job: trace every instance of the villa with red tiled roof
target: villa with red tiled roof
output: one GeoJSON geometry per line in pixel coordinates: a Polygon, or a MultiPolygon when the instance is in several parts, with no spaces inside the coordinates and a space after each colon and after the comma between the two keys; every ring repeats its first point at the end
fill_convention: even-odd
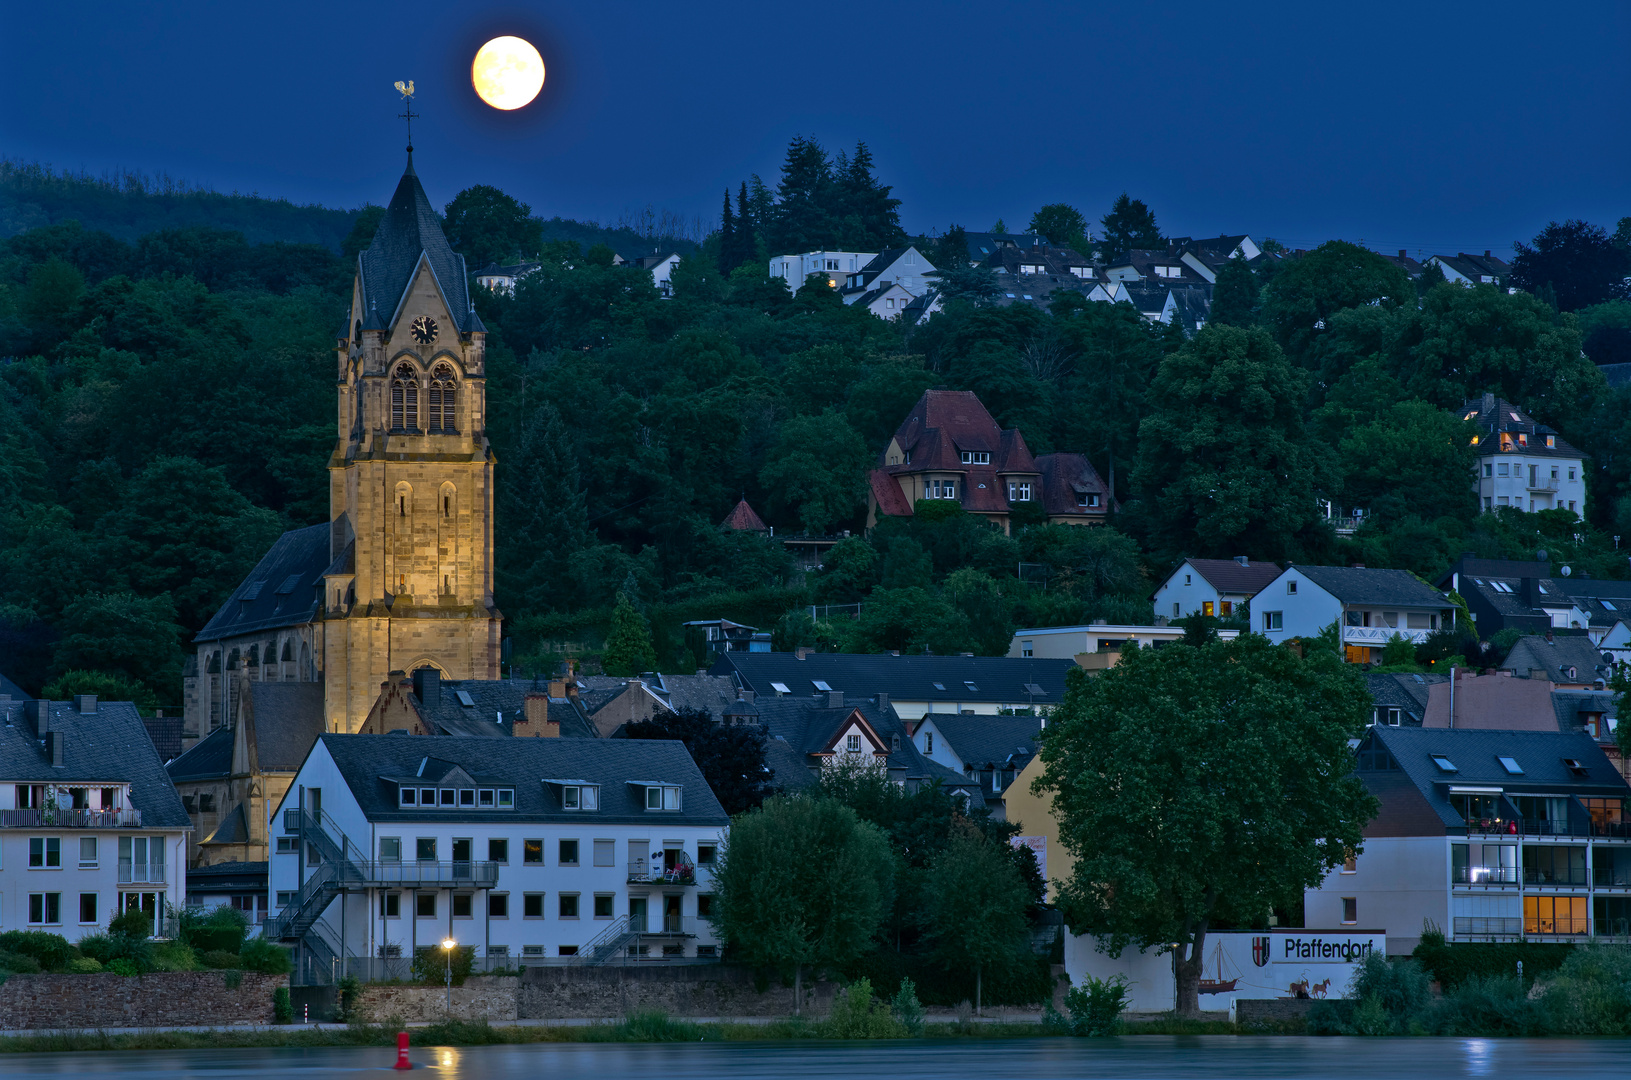
{"type": "Polygon", "coordinates": [[[1090,462],[1081,454],[1059,453],[1034,457],[1017,429],[1002,430],[972,392],[930,390],[923,394],[883,452],[878,466],[869,473],[869,529],[883,516],[912,517],[916,500],[957,500],[967,512],[980,515],[1008,530],[1015,503],[1038,503],[1049,523],[1079,525],[1102,524],[1110,511],[1110,493],[1090,462]]]}

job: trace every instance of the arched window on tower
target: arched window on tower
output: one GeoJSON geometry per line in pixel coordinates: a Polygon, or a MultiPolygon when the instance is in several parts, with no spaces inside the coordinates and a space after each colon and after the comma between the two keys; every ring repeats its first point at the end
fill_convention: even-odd
{"type": "Polygon", "coordinates": [[[454,432],[455,427],[456,382],[453,367],[446,363],[439,363],[433,371],[428,390],[428,428],[432,431],[454,432]]]}
{"type": "Polygon", "coordinates": [[[391,387],[392,430],[418,430],[419,384],[418,373],[411,364],[403,362],[395,370],[391,387]]]}

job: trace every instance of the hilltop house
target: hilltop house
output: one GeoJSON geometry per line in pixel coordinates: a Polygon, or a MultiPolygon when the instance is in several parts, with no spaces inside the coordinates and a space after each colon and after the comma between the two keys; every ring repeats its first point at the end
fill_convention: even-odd
{"type": "Polygon", "coordinates": [[[1185,559],[1151,596],[1156,613],[1173,619],[1197,615],[1226,618],[1236,614],[1269,582],[1280,574],[1280,568],[1273,562],[1253,562],[1245,555],[1231,559],[1185,559]]]}
{"type": "Polygon", "coordinates": [[[926,715],[912,731],[912,743],[923,756],[979,784],[988,803],[999,800],[1039,751],[1038,736],[1046,722],[1045,718],[1032,715],[1006,716],[973,716],[958,714],[926,715]]]}
{"type": "Polygon", "coordinates": [[[883,516],[913,516],[915,501],[944,499],[959,502],[964,509],[1008,530],[1016,506],[1023,506],[1050,523],[1080,525],[1103,523],[1111,509],[1110,493],[1092,465],[1081,454],[1032,455],[1018,429],[1002,430],[972,392],[927,390],[897,430],[869,477],[869,529],[883,516]]]}
{"type": "Polygon", "coordinates": [[[1583,518],[1586,494],[1584,456],[1551,428],[1540,423],[1516,406],[1490,393],[1466,402],[1463,407],[1464,418],[1479,429],[1475,484],[1481,508],[1488,511],[1508,506],[1529,511],[1565,509],[1583,518]]]}
{"type": "Polygon", "coordinates": [[[880,253],[841,251],[814,251],[805,253],[775,256],[769,262],[769,277],[782,279],[792,293],[796,294],[812,274],[821,274],[829,288],[837,290],[843,287],[852,275],[857,274],[880,253]]]}
{"type": "Polygon", "coordinates": [[[450,938],[490,964],[569,956],[593,963],[707,958],[718,954],[709,922],[712,868],[730,821],[681,742],[533,738],[510,740],[329,734],[318,739],[273,820],[271,883],[275,905],[264,936],[298,946],[301,970],[341,971],[366,977],[403,977],[414,950],[450,938]]]}
{"type": "Polygon", "coordinates": [[[1314,638],[1335,622],[1340,627],[1346,660],[1357,663],[1379,663],[1384,645],[1396,636],[1418,644],[1434,631],[1454,625],[1456,608],[1444,597],[1410,573],[1402,570],[1290,565],[1261,589],[1252,604],[1254,629],[1277,644],[1296,638],[1314,638]]]}
{"type": "Polygon", "coordinates": [[[1510,265],[1498,257],[1494,257],[1489,249],[1482,256],[1461,252],[1454,256],[1433,255],[1426,260],[1424,265],[1439,267],[1448,282],[1468,287],[1480,284],[1499,284],[1510,272],[1510,265]]]}
{"type": "Polygon", "coordinates": [[[175,933],[172,918],[187,894],[186,837],[192,825],[132,702],[100,702],[88,694],[69,702],[0,700],[0,927],[56,932],[71,941],[103,931],[114,914],[136,908],[152,915],[156,934],[175,933]]]}
{"type": "Polygon", "coordinates": [[[1580,690],[1603,689],[1613,674],[1615,665],[1613,657],[1600,649],[1589,637],[1579,634],[1554,635],[1550,630],[1543,636],[1521,637],[1513,646],[1498,670],[1515,677],[1546,681],[1554,688],[1580,690]]]}

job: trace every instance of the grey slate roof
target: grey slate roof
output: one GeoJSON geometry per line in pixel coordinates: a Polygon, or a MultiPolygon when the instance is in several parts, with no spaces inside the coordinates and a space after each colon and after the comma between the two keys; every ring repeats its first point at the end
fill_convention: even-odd
{"type": "MultiPolygon", "coordinates": [[[[1631,796],[1631,790],[1594,740],[1582,734],[1542,732],[1373,727],[1360,749],[1375,739],[1385,747],[1437,817],[1437,822],[1420,822],[1422,835],[1464,834],[1466,824],[1449,802],[1450,785],[1498,786],[1508,794],[1572,794],[1588,796],[1631,796]],[[1523,775],[1510,775],[1497,759],[1501,756],[1511,757],[1523,768],[1523,775]],[[1457,769],[1451,774],[1434,765],[1432,755],[1444,755],[1457,769]],[[1563,763],[1565,758],[1580,761],[1588,775],[1578,776],[1563,763]]],[[[1387,774],[1361,771],[1360,775],[1368,781],[1387,774]]]]}
{"type": "Polygon", "coordinates": [[[1210,559],[1190,558],[1185,561],[1206,581],[1220,593],[1253,596],[1282,572],[1275,562],[1260,560],[1253,562],[1249,560],[1244,564],[1234,559],[1210,559]]]}
{"type": "Polygon", "coordinates": [[[200,844],[242,844],[250,842],[251,837],[244,803],[238,803],[219,823],[210,835],[200,840],[200,844]]]}
{"type": "Polygon", "coordinates": [[[230,773],[234,736],[231,727],[221,726],[167,765],[167,774],[173,783],[222,777],[230,773]]]}
{"type": "Polygon", "coordinates": [[[1367,687],[1378,706],[1398,707],[1405,712],[1400,722],[1405,726],[1418,727],[1422,725],[1429,698],[1429,688],[1432,684],[1449,682],[1448,675],[1396,673],[1366,674],[1367,687]]]}
{"type": "Polygon", "coordinates": [[[725,708],[736,699],[735,685],[729,677],[716,675],[668,675],[656,674],[648,680],[648,687],[677,712],[692,710],[702,711],[717,719],[721,717],[725,708]]]}
{"type": "Polygon", "coordinates": [[[595,822],[726,826],[729,819],[682,743],[675,741],[524,738],[503,742],[430,736],[325,734],[321,740],[369,820],[379,822],[454,822],[472,819],[526,822],[577,822],[590,829],[595,822]],[[466,772],[515,786],[515,811],[403,810],[397,805],[396,786],[383,777],[415,775],[427,757],[458,766],[466,772]],[[600,811],[589,812],[563,811],[556,788],[542,782],[553,777],[600,784],[600,811]],[[628,781],[661,781],[682,786],[681,811],[657,813],[644,810],[643,792],[628,781]]]}
{"type": "MultiPolygon", "coordinates": [[[[525,700],[528,696],[548,694],[548,682],[531,679],[505,680],[441,680],[436,701],[428,702],[413,698],[421,718],[441,734],[478,737],[511,736],[514,720],[524,716],[525,700]],[[469,695],[473,705],[465,706],[459,696],[460,690],[469,695]],[[504,719],[501,726],[498,719],[501,713],[504,719]]],[[[549,718],[561,724],[561,738],[594,738],[594,732],[582,715],[567,703],[551,701],[548,712],[549,718]]]]}
{"type": "Polygon", "coordinates": [[[21,703],[0,704],[0,783],[129,782],[132,808],[141,811],[143,828],[189,829],[190,821],[133,703],[125,702],[100,702],[95,713],[82,715],[68,702],[42,702],[40,707],[49,713],[50,730],[63,733],[63,766],[54,768],[45,754],[35,729],[26,718],[21,703]]]}
{"type": "Polygon", "coordinates": [[[297,771],[316,739],[326,728],[323,712],[324,689],[321,683],[272,683],[250,682],[250,690],[254,724],[256,762],[261,771],[292,772],[297,771]]]}
{"type": "MultiPolygon", "coordinates": [[[[1551,694],[1551,700],[1558,722],[1558,730],[1565,732],[1580,732],[1584,731],[1582,713],[1600,713],[1607,717],[1614,717],[1616,713],[1616,694],[1611,691],[1554,690],[1551,694]]],[[[1606,724],[1603,741],[1613,742],[1612,735],[1606,731],[1606,724]]]]}
{"type": "MultiPolygon", "coordinates": [[[[1581,452],[1563,439],[1554,428],[1542,424],[1520,407],[1489,392],[1478,399],[1464,401],[1463,414],[1486,435],[1479,447],[1480,456],[1499,452],[1499,432],[1531,435],[1527,445],[1515,448],[1526,456],[1556,457],[1572,459],[1582,457],[1581,452]],[[1555,445],[1550,447],[1544,445],[1547,434],[1553,437],[1555,445]],[[1488,441],[1495,438],[1494,445],[1488,441]]],[[[1463,271],[1475,279],[1477,271],[1463,271]]]]}
{"type": "Polygon", "coordinates": [[[184,716],[166,716],[143,717],[143,723],[162,761],[169,762],[182,754],[183,748],[184,716]]]}
{"type": "Polygon", "coordinates": [[[330,525],[322,524],[285,532],[194,639],[198,642],[217,640],[262,630],[306,624],[313,620],[320,601],[323,571],[330,565],[330,525]]]}
{"type": "Polygon", "coordinates": [[[1550,682],[1592,682],[1598,678],[1607,679],[1612,673],[1612,666],[1588,637],[1579,634],[1569,635],[1558,634],[1549,642],[1543,636],[1528,636],[1519,639],[1500,666],[1500,670],[1511,670],[1519,677],[1527,677],[1532,670],[1543,669],[1550,682]],[[1564,669],[1570,667],[1576,670],[1571,677],[1564,669]]]}
{"type": "Polygon", "coordinates": [[[363,285],[363,303],[371,317],[375,315],[388,327],[397,316],[397,310],[423,254],[427,259],[446,298],[460,332],[485,331],[470,305],[464,256],[454,254],[443,232],[440,217],[431,205],[415,173],[410,152],[406,168],[369,247],[358,256],[363,285]]]}
{"type": "Polygon", "coordinates": [[[810,653],[803,661],[791,652],[747,653],[733,652],[722,655],[711,670],[714,674],[734,676],[742,688],[755,691],[761,708],[775,692],[771,683],[782,682],[794,697],[806,697],[821,691],[813,683],[819,679],[851,699],[864,699],[883,692],[893,700],[1055,705],[1063,701],[1066,674],[1077,665],[1069,659],[828,653],[810,653]],[[1041,694],[1027,692],[1027,683],[1039,686],[1041,694]]]}
{"type": "Polygon", "coordinates": [[[925,722],[931,721],[953,751],[966,765],[978,769],[1011,764],[1022,768],[1039,750],[1038,735],[1042,729],[1040,718],[1032,716],[990,716],[950,714],[932,714],[924,718],[925,722]]]}
{"type": "Polygon", "coordinates": [[[14,701],[28,700],[29,696],[19,686],[4,675],[0,673],[0,697],[8,697],[14,701]]]}
{"type": "Polygon", "coordinates": [[[1341,601],[1347,603],[1445,609],[1452,606],[1445,597],[1407,571],[1388,569],[1296,565],[1288,567],[1321,587],[1341,601]]]}
{"type": "Polygon", "coordinates": [[[918,751],[891,704],[880,706],[876,699],[857,700],[846,698],[843,705],[832,706],[825,695],[818,697],[759,697],[754,703],[760,721],[766,728],[773,744],[782,743],[787,749],[777,748],[776,757],[782,764],[772,760],[777,785],[795,787],[803,783],[784,783],[784,777],[798,775],[784,770],[796,768],[813,777],[810,754],[824,751],[857,710],[890,749],[887,768],[891,779],[912,786],[939,780],[946,787],[970,790],[976,806],[984,802],[977,783],[925,757],[918,751]]]}
{"type": "Polygon", "coordinates": [[[187,869],[187,890],[189,894],[218,894],[223,893],[266,892],[268,879],[268,863],[264,861],[247,862],[243,861],[232,861],[187,869]]]}

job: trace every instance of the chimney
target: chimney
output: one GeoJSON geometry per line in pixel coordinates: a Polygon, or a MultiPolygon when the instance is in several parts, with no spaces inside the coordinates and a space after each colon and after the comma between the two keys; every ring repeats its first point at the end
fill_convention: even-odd
{"type": "Polygon", "coordinates": [[[542,694],[527,694],[524,699],[522,716],[512,724],[512,736],[520,737],[560,738],[560,725],[558,720],[552,720],[548,713],[549,698],[542,694]]]}
{"type": "Polygon", "coordinates": [[[413,676],[414,693],[426,708],[438,708],[440,704],[440,672],[432,667],[423,667],[414,671],[413,676]]]}
{"type": "Polygon", "coordinates": [[[749,690],[742,690],[738,692],[738,699],[750,704],[754,703],[756,698],[756,692],[749,690]]]}
{"type": "Polygon", "coordinates": [[[795,650],[796,658],[801,661],[806,660],[808,656],[813,650],[808,647],[800,647],[795,650]]]}
{"type": "Polygon", "coordinates": [[[553,679],[549,681],[548,691],[549,697],[558,699],[565,698],[567,693],[567,682],[563,679],[553,679]]]}
{"type": "Polygon", "coordinates": [[[1550,627],[1546,630],[1545,637],[1547,644],[1555,644],[1553,631],[1550,627]]]}
{"type": "Polygon", "coordinates": [[[1486,249],[1484,254],[1486,258],[1492,257],[1492,253],[1490,249],[1486,249]]]}
{"type": "Polygon", "coordinates": [[[888,708],[890,704],[890,695],[886,692],[879,692],[877,695],[877,703],[880,710],[888,708]]]}
{"type": "Polygon", "coordinates": [[[1249,567],[1249,557],[1243,555],[1234,557],[1234,561],[1243,567],[1249,567]]]}
{"type": "Polygon", "coordinates": [[[98,699],[96,695],[75,695],[74,700],[75,710],[82,715],[96,715],[98,699]]]}
{"type": "Polygon", "coordinates": [[[826,708],[840,708],[844,706],[844,695],[842,691],[828,691],[826,694],[826,708]]]}
{"type": "Polygon", "coordinates": [[[1399,249],[1399,258],[1403,259],[1407,257],[1407,249],[1399,249]]]}
{"type": "Polygon", "coordinates": [[[43,738],[49,730],[50,724],[50,702],[43,700],[29,700],[24,703],[24,716],[32,728],[37,737],[43,738]]]}
{"type": "Polygon", "coordinates": [[[50,731],[45,735],[46,753],[52,767],[63,767],[64,733],[60,731],[50,731]]]}

